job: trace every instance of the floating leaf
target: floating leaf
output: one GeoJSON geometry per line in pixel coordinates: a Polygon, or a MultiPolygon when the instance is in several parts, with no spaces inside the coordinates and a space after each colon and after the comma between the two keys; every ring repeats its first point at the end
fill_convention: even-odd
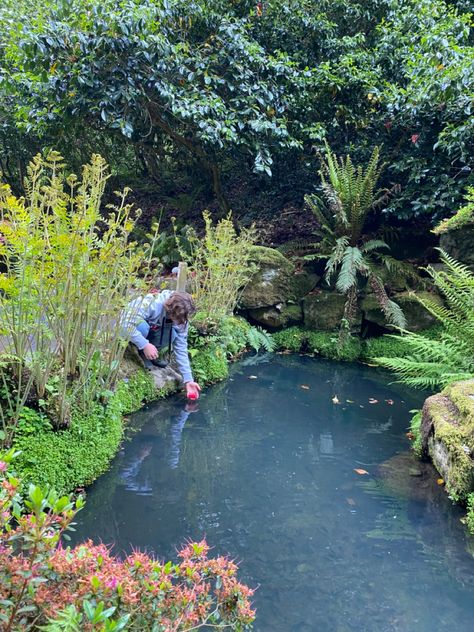
{"type": "Polygon", "coordinates": [[[310,387],[308,385],[304,384],[300,385],[300,388],[306,390],[310,390],[310,387]]]}
{"type": "Polygon", "coordinates": [[[347,503],[351,506],[355,506],[356,504],[357,503],[353,500],[355,499],[350,498],[346,498],[347,503]]]}
{"type": "Polygon", "coordinates": [[[406,433],[406,435],[411,442],[412,439],[413,441],[415,437],[414,434],[410,431],[406,433]]]}
{"type": "Polygon", "coordinates": [[[356,468],[354,470],[357,474],[362,475],[367,475],[370,473],[364,469],[356,468]]]}
{"type": "Polygon", "coordinates": [[[336,394],[332,399],[332,403],[335,404],[340,404],[340,402],[336,394]]]}
{"type": "Polygon", "coordinates": [[[250,379],[258,379],[258,377],[254,375],[251,375],[247,378],[250,379]]]}
{"type": "Polygon", "coordinates": [[[437,480],[437,484],[439,485],[443,485],[445,481],[443,480],[445,479],[439,478],[437,480]]]}
{"type": "Polygon", "coordinates": [[[355,402],[354,401],[349,399],[346,399],[346,402],[351,404],[355,402]]]}
{"type": "Polygon", "coordinates": [[[369,404],[377,404],[378,402],[378,400],[374,398],[370,397],[372,398],[369,398],[369,404]]]}

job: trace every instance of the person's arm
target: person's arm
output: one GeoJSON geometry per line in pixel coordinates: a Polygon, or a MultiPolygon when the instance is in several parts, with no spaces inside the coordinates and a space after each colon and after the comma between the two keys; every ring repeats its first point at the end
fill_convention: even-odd
{"type": "Polygon", "coordinates": [[[180,327],[178,326],[173,326],[175,337],[173,343],[173,350],[177,365],[185,383],[194,381],[189,360],[187,339],[188,333],[188,325],[180,327]]]}

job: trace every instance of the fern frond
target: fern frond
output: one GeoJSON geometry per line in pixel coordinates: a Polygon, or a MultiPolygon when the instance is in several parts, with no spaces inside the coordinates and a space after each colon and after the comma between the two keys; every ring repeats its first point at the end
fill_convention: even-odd
{"type": "Polygon", "coordinates": [[[385,248],[389,249],[389,248],[388,244],[384,241],[380,239],[373,239],[364,243],[360,248],[362,252],[367,253],[380,248],[385,248]]]}
{"type": "Polygon", "coordinates": [[[273,338],[270,334],[259,327],[252,326],[247,330],[246,335],[247,342],[250,347],[258,353],[261,348],[268,352],[273,352],[275,348],[275,342],[273,338]]]}
{"type": "Polygon", "coordinates": [[[337,278],[336,287],[339,292],[346,294],[349,290],[349,289],[357,284],[357,274],[359,269],[363,267],[364,261],[363,255],[359,248],[348,246],[345,250],[343,255],[341,268],[337,278]]]}

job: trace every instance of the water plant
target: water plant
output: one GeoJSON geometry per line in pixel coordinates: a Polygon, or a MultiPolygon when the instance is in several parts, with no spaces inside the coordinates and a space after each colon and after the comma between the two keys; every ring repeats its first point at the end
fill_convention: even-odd
{"type": "Polygon", "coordinates": [[[61,497],[53,491],[44,492],[39,486],[30,485],[23,500],[21,493],[21,482],[11,470],[11,462],[16,455],[11,451],[0,457],[0,544],[2,552],[0,559],[0,624],[5,632],[37,630],[79,630],[116,631],[124,629],[137,631],[147,630],[180,631],[210,627],[242,631],[249,628],[255,616],[250,601],[253,591],[236,579],[237,565],[225,557],[208,558],[209,546],[205,541],[188,543],[178,552],[179,562],[160,562],[137,550],[122,560],[118,559],[105,544],[94,545],[90,540],[73,548],[62,545],[77,513],[84,505],[82,498],[61,497]]]}

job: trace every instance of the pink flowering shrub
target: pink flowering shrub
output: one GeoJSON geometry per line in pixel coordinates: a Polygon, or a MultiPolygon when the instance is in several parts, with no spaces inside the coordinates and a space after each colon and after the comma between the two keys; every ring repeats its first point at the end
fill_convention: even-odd
{"type": "Polygon", "coordinates": [[[209,547],[205,541],[188,543],[179,553],[179,562],[162,563],[143,553],[134,552],[123,561],[115,557],[107,546],[86,542],[73,548],[62,546],[62,539],[83,502],[81,498],[73,502],[67,497],[59,498],[53,491],[45,495],[40,488],[31,485],[24,502],[18,493],[20,483],[10,471],[9,464],[14,455],[11,451],[0,459],[0,629],[5,631],[42,630],[118,631],[123,630],[174,632],[197,629],[204,626],[241,631],[249,629],[254,619],[254,611],[251,606],[252,590],[237,581],[237,565],[225,557],[208,558],[209,547]]]}

